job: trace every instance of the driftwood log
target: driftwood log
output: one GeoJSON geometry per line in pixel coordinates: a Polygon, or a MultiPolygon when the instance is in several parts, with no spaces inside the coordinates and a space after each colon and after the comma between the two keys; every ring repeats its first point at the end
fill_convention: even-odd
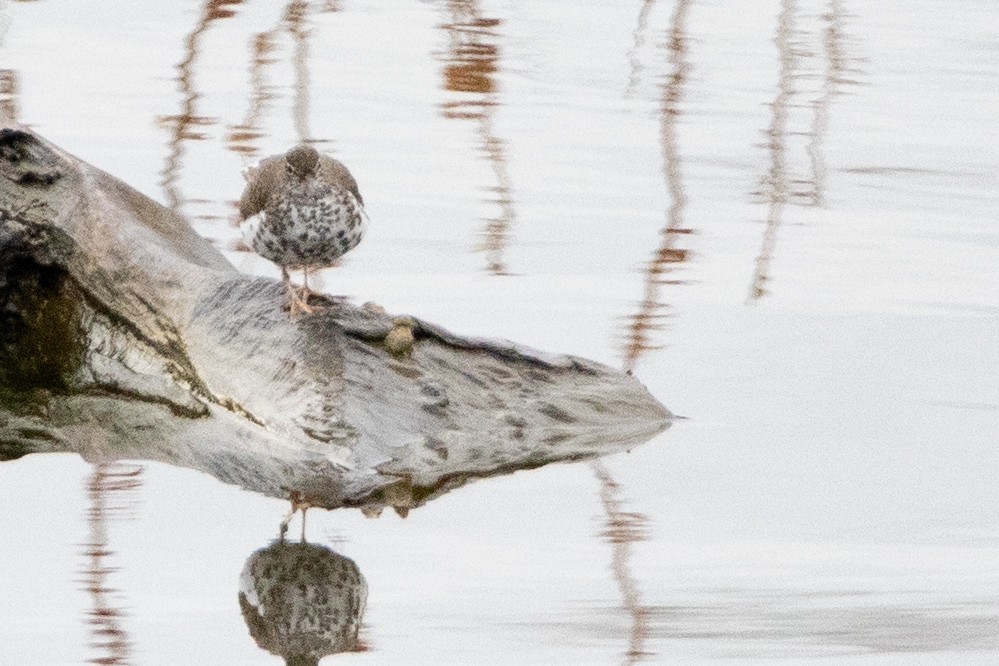
{"type": "Polygon", "coordinates": [[[0,129],[0,461],[33,452],[76,451],[92,462],[116,459],[154,460],[202,470],[224,481],[280,498],[296,492],[313,505],[410,508],[471,479],[619,451],[645,441],[670,425],[672,415],[632,376],[580,358],[544,354],[501,341],[462,338],[415,316],[410,322],[415,341],[408,356],[385,346],[394,318],[376,309],[333,299],[318,313],[292,319],[281,309],[286,296],[277,280],[242,274],[181,218],[108,174],[73,157],[24,128],[0,129]]]}

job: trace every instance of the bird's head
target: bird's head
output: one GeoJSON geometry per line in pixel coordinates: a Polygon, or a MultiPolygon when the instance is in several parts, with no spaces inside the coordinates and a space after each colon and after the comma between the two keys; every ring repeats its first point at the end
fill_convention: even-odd
{"type": "Polygon", "coordinates": [[[319,164],[319,152],[313,147],[306,144],[301,144],[289,150],[285,155],[286,167],[288,173],[302,179],[306,178],[313,175],[317,172],[319,164]]]}

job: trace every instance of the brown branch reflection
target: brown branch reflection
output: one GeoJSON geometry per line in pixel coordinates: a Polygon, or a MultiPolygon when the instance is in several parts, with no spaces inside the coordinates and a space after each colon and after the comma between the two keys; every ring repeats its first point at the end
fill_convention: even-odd
{"type": "Polygon", "coordinates": [[[242,4],[242,0],[206,0],[197,24],[185,41],[184,58],[177,66],[178,74],[177,79],[182,102],[179,114],[158,117],[159,123],[170,130],[169,150],[161,176],[160,184],[164,191],[168,206],[173,210],[178,210],[185,200],[178,187],[185,140],[204,140],[207,136],[195,128],[210,126],[216,123],[218,119],[197,115],[196,103],[200,96],[194,88],[194,66],[200,54],[200,42],[203,35],[215,20],[231,17],[236,13],[232,6],[242,4]]]}
{"type": "MultiPolygon", "coordinates": [[[[664,44],[670,68],[661,86],[660,109],[660,142],[664,183],[670,202],[666,212],[666,221],[659,233],[659,243],[644,270],[643,297],[627,327],[624,361],[624,369],[631,373],[640,355],[657,346],[650,342],[651,333],[661,328],[663,320],[670,315],[660,296],[661,286],[685,284],[674,273],[689,257],[688,250],[679,246],[680,237],[693,232],[683,224],[687,198],[683,185],[682,162],[678,145],[678,124],[685,85],[691,66],[687,59],[686,17],[692,1],[677,0],[664,44]]],[[[647,517],[639,513],[625,511],[620,496],[620,487],[601,463],[595,462],[592,467],[601,487],[600,493],[607,519],[603,535],[612,545],[612,571],[620,591],[623,605],[631,620],[628,648],[622,663],[633,664],[646,657],[645,644],[649,635],[649,609],[643,605],[637,582],[630,568],[631,545],[646,538],[647,517]]],[[[653,2],[645,1],[635,34],[635,55],[641,47],[644,25],[653,2]]],[[[637,87],[640,70],[634,58],[628,92],[637,87]]]]}
{"type": "MultiPolygon", "coordinates": [[[[250,83],[250,95],[247,112],[242,122],[229,128],[226,139],[227,147],[250,161],[258,155],[259,148],[256,144],[263,135],[261,122],[267,103],[276,96],[266,79],[266,68],[277,60],[271,55],[276,49],[276,41],[281,33],[286,32],[291,35],[294,46],[292,61],[295,75],[293,109],[293,118],[298,142],[314,142],[309,125],[309,104],[311,97],[311,85],[308,68],[309,42],[312,32],[307,23],[310,6],[308,0],[291,0],[286,6],[277,25],[256,35],[251,42],[250,83]]],[[[324,7],[324,11],[339,11],[339,6],[333,6],[328,3],[324,7]]]]}
{"type": "Polygon", "coordinates": [[[497,85],[493,78],[498,69],[500,50],[498,46],[500,19],[483,18],[477,0],[447,0],[446,5],[450,15],[450,21],[439,26],[447,32],[449,43],[443,75],[443,88],[458,98],[441,104],[445,118],[475,120],[480,141],[480,148],[493,170],[496,185],[490,190],[495,194],[495,202],[499,207],[499,216],[485,219],[484,239],[477,249],[486,253],[488,272],[499,275],[509,273],[503,255],[509,242],[511,226],[517,221],[503,140],[496,136],[493,121],[494,110],[499,105],[497,85]]]}
{"type": "Polygon", "coordinates": [[[784,207],[789,198],[789,186],[786,162],[786,144],[788,137],[788,109],[793,92],[793,84],[799,55],[795,47],[797,0],[781,0],[781,10],[779,14],[775,39],[779,58],[779,68],[777,94],[771,104],[770,124],[765,133],[767,138],[766,144],[770,157],[769,170],[762,180],[762,195],[768,206],[762,245],[755,261],[755,269],[748,299],[751,304],[766,295],[778,230],[781,225],[784,207]]]}
{"type": "Polygon", "coordinates": [[[612,546],[611,569],[621,593],[623,606],[631,619],[628,648],[623,659],[623,664],[633,664],[647,656],[645,645],[649,635],[648,621],[650,609],[643,605],[638,585],[631,571],[630,562],[632,544],[647,539],[648,518],[643,514],[624,510],[624,504],[620,498],[620,485],[614,481],[606,467],[597,460],[591,466],[600,484],[600,497],[606,516],[605,526],[601,534],[612,546]]]}
{"type": "Polygon", "coordinates": [[[18,102],[19,89],[18,75],[15,70],[7,69],[0,69],[0,122],[16,123],[19,115],[18,102]]]}
{"type": "Polygon", "coordinates": [[[684,226],[684,214],[687,198],[684,190],[677,136],[677,123],[680,117],[684,85],[691,67],[686,58],[687,49],[685,27],[686,16],[691,2],[687,0],[678,0],[671,18],[671,25],[665,45],[671,69],[662,86],[660,109],[660,139],[664,180],[670,203],[666,213],[666,223],[659,233],[660,240],[652,258],[645,266],[643,297],[627,328],[624,367],[630,372],[641,354],[657,346],[650,342],[651,332],[661,328],[664,319],[670,316],[666,304],[661,302],[660,293],[662,285],[675,285],[685,283],[673,275],[677,268],[689,258],[688,250],[678,247],[679,239],[692,231],[684,226]]]}
{"type": "Polygon", "coordinates": [[[247,112],[241,123],[230,127],[226,138],[227,148],[248,158],[254,158],[259,152],[257,143],[262,136],[261,121],[267,102],[276,97],[266,79],[266,67],[276,60],[269,55],[275,50],[274,42],[278,28],[256,34],[251,43],[252,57],[250,64],[250,99],[247,112]]]}
{"type": "Polygon", "coordinates": [[[108,578],[115,569],[106,562],[113,553],[109,544],[108,526],[110,521],[131,507],[131,493],[141,486],[142,467],[114,462],[96,464],[87,484],[89,541],[84,544],[86,559],[84,586],[91,599],[92,608],[88,611],[86,621],[93,639],[89,645],[99,653],[88,663],[108,665],[129,664],[132,645],[122,624],[123,613],[116,598],[116,590],[109,586],[108,578]]]}

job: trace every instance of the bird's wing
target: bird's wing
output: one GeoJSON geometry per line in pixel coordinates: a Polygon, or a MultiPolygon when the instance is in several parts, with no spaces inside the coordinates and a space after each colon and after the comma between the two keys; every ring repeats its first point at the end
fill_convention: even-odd
{"type": "Polygon", "coordinates": [[[248,171],[246,175],[248,180],[238,205],[240,216],[244,220],[262,211],[266,208],[269,196],[274,190],[280,186],[281,180],[285,177],[284,156],[274,156],[262,160],[258,166],[248,171]]]}
{"type": "Polygon", "coordinates": [[[356,181],[346,166],[337,160],[326,155],[320,155],[321,167],[320,177],[330,185],[341,187],[351,192],[362,206],[364,205],[363,199],[359,191],[358,186],[356,181]]]}

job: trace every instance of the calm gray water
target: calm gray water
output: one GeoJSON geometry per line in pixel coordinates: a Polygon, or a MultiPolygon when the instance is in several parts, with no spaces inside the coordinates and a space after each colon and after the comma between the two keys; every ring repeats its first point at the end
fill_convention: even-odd
{"type": "MultiPolygon", "coordinates": [[[[321,279],[326,290],[433,320],[462,333],[496,336],[629,368],[670,408],[688,418],[654,441],[600,464],[556,466],[475,483],[400,518],[365,519],[359,512],[310,512],[308,537],[354,559],[369,585],[362,650],[328,658],[330,663],[728,663],[967,664],[999,661],[999,129],[999,6],[994,1],[644,0],[381,2],[370,0],[144,3],[42,0],[0,3],[0,111],[187,216],[199,231],[228,249],[242,167],[308,139],[347,163],[359,181],[373,225],[363,244],[321,279]]],[[[92,467],[73,455],[33,455],[0,467],[0,664],[280,664],[251,639],[236,600],[244,561],[273,537],[287,506],[187,470],[156,464],[92,467]]],[[[240,270],[276,276],[274,267],[256,256],[226,251],[240,270]]]]}

